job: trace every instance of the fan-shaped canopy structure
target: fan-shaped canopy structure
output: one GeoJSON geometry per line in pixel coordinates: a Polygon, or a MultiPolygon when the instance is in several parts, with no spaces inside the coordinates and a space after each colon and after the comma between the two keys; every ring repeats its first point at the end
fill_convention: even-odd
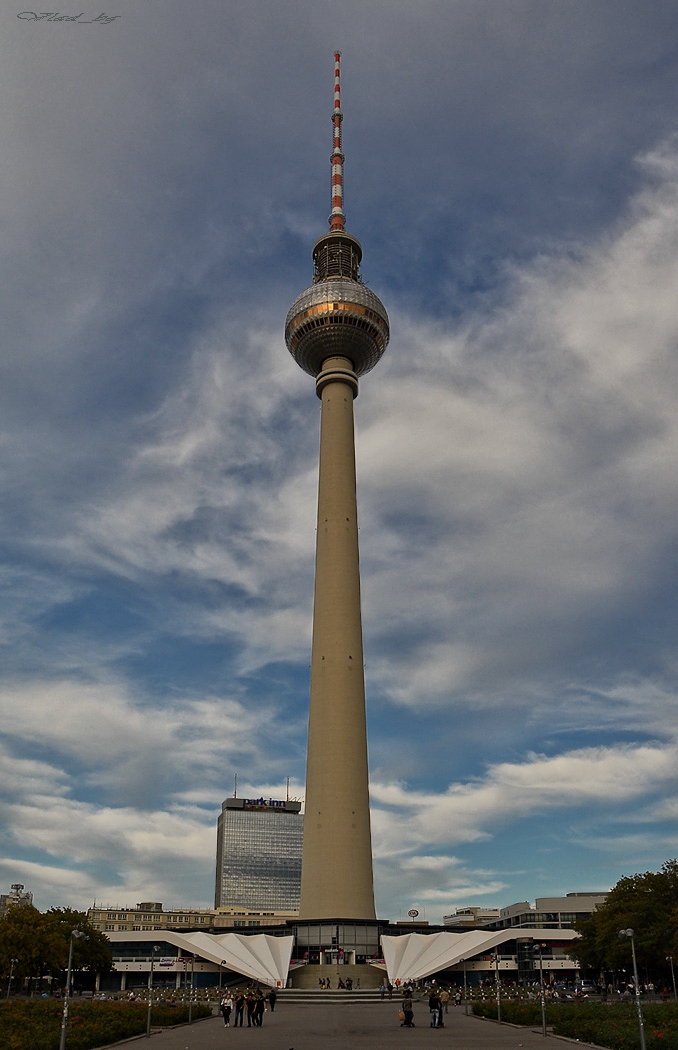
{"type": "Polygon", "coordinates": [[[518,937],[526,937],[551,943],[557,941],[570,943],[580,935],[571,929],[527,929],[518,927],[496,931],[470,930],[462,933],[444,932],[425,934],[410,933],[400,936],[382,936],[381,942],[389,979],[393,984],[397,979],[401,981],[417,980],[488,952],[510,939],[518,937]]]}
{"type": "Polygon", "coordinates": [[[293,944],[293,936],[278,937],[265,934],[245,935],[235,933],[211,934],[200,932],[182,934],[169,931],[162,931],[162,942],[173,944],[181,949],[218,965],[222,965],[261,983],[274,987],[286,985],[293,944]]]}

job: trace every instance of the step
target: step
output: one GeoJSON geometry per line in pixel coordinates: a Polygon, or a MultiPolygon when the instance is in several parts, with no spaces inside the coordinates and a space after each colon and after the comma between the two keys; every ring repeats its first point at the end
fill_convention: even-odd
{"type": "MultiPolygon", "coordinates": [[[[373,1005],[382,1001],[379,989],[354,989],[350,991],[342,989],[317,989],[290,988],[281,990],[278,994],[279,1000],[290,1004],[308,1004],[319,1005],[323,1003],[330,1003],[334,1005],[373,1005]]],[[[391,1001],[386,996],[382,1002],[394,1004],[398,1002],[400,997],[395,995],[391,1001]]]]}

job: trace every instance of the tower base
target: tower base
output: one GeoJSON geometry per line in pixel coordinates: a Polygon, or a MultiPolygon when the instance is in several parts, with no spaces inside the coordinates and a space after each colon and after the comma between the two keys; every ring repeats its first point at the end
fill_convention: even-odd
{"type": "Polygon", "coordinates": [[[386,978],[386,971],[369,964],[343,964],[338,966],[334,964],[307,964],[290,970],[288,985],[296,989],[319,989],[323,980],[330,983],[330,990],[337,991],[340,977],[345,984],[348,977],[352,979],[354,991],[356,989],[358,980],[360,989],[377,989],[386,978]]]}

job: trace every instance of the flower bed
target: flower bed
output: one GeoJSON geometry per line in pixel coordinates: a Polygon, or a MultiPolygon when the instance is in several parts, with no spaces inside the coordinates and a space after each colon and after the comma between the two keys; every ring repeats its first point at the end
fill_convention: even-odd
{"type": "MultiPolygon", "coordinates": [[[[594,1003],[582,1001],[578,1003],[558,1004],[547,1004],[546,1010],[547,1024],[553,1027],[553,1033],[614,1050],[640,1050],[640,1041],[637,1010],[634,1002],[624,1003],[594,1003]]],[[[678,1004],[643,1004],[644,1025],[647,1050],[678,1050],[678,1004]]],[[[541,1004],[537,1002],[502,1002],[502,1020],[510,1023],[535,1027],[541,1025],[541,1004]]],[[[487,1001],[473,1005],[474,1014],[496,1019],[497,1015],[496,1002],[487,1001]]]]}
{"type": "MultiPolygon", "coordinates": [[[[70,1001],[67,1031],[67,1050],[91,1050],[145,1032],[147,1021],[147,1005],[123,1002],[84,1002],[76,999],[70,1001]]],[[[58,1050],[60,1038],[62,1007],[62,1001],[29,1000],[17,999],[0,1003],[0,1050],[58,1050]]],[[[152,1009],[152,1026],[162,1027],[185,1023],[188,1019],[188,1006],[174,1006],[159,1004],[152,1009]]],[[[194,1003],[192,1014],[194,1020],[211,1015],[211,1007],[194,1003]]]]}

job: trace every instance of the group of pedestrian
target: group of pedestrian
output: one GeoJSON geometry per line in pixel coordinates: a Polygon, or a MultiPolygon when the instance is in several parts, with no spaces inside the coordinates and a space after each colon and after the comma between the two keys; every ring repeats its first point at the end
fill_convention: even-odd
{"type": "Polygon", "coordinates": [[[242,1027],[245,1015],[247,1016],[247,1027],[261,1027],[263,1023],[263,1016],[268,1008],[274,1012],[277,995],[273,989],[266,998],[261,990],[236,992],[235,999],[228,990],[220,999],[219,1007],[223,1017],[225,1027],[230,1027],[230,1018],[234,1010],[234,1027],[242,1027]]]}

